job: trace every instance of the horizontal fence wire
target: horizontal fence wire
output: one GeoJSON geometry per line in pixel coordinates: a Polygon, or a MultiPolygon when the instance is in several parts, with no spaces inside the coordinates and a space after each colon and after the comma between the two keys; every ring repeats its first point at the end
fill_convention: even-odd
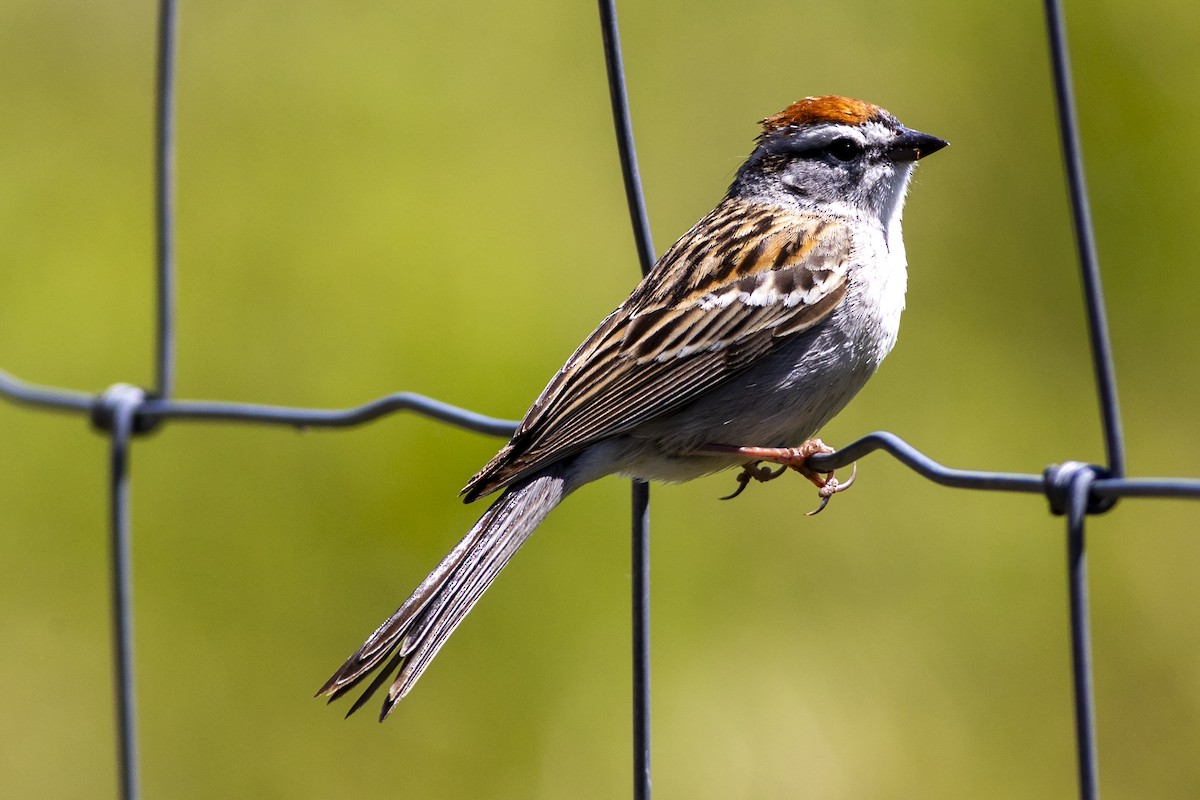
{"type": "MultiPolygon", "coordinates": [[[[405,410],[472,432],[507,438],[515,429],[517,422],[483,415],[415,393],[399,392],[347,409],[304,408],[231,402],[182,400],[170,401],[147,398],[138,403],[136,419],[169,419],[200,422],[220,421],[257,423],[302,429],[356,427],[405,410]]],[[[939,485],[955,488],[1045,495],[1049,491],[1044,474],[995,472],[946,467],[896,435],[888,432],[873,432],[838,449],[835,453],[814,455],[807,463],[821,472],[844,468],[875,452],[887,453],[916,473],[939,485]]],[[[95,394],[33,385],[0,370],[0,396],[20,405],[105,417],[109,414],[95,409],[106,406],[105,393],[95,394]]],[[[1094,498],[1135,497],[1169,499],[1200,499],[1200,478],[1159,477],[1128,477],[1124,478],[1097,478],[1088,489],[1094,498]]]]}
{"type": "MultiPolygon", "coordinates": [[[[35,409],[85,415],[110,437],[110,525],[118,763],[121,797],[131,800],[139,796],[135,700],[129,468],[130,443],[137,436],[165,422],[229,422],[288,426],[342,428],[364,425],[396,413],[409,412],[483,435],[509,436],[517,423],[490,417],[415,393],[397,392],[347,409],[319,409],[223,401],[179,400],[173,397],[175,367],[174,176],[175,43],[178,25],[175,0],[160,0],[158,28],[155,201],[157,310],[155,389],[149,391],[123,383],[95,394],[33,384],[0,370],[0,398],[35,409]]],[[[819,472],[845,467],[874,452],[885,452],[920,476],[942,486],[960,489],[1036,494],[1048,498],[1051,512],[1066,516],[1068,589],[1080,798],[1099,797],[1085,555],[1086,517],[1110,509],[1118,498],[1200,499],[1200,479],[1175,477],[1127,477],[1114,365],[1084,175],[1062,8],[1059,0],[1045,0],[1044,7],[1059,126],[1107,461],[1104,467],[1069,461],[1047,467],[1040,473],[1006,473],[945,467],[891,432],[873,432],[832,453],[810,457],[808,465],[819,472]]],[[[649,608],[649,495],[646,483],[634,481],[632,494],[634,798],[646,800],[650,797],[649,608]]],[[[634,147],[614,0],[599,0],[600,21],[620,160],[638,256],[644,274],[652,264],[654,253],[634,147]]]]}
{"type": "MultiPolygon", "coordinates": [[[[142,428],[166,419],[204,422],[225,421],[275,425],[300,429],[356,427],[401,411],[409,411],[469,431],[508,438],[515,430],[517,422],[483,415],[414,393],[400,391],[348,409],[320,409],[219,401],[164,400],[142,395],[135,407],[135,424],[142,428]]],[[[20,380],[0,370],[0,395],[19,404],[36,406],[49,410],[70,411],[90,415],[98,427],[106,431],[111,427],[114,404],[124,397],[125,384],[119,384],[99,394],[92,394],[37,386],[20,380]]]]}

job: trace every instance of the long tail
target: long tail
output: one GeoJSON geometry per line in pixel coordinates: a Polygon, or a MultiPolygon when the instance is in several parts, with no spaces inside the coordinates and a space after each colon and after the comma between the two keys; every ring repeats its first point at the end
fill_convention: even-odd
{"type": "Polygon", "coordinates": [[[381,663],[388,662],[347,712],[347,717],[368,701],[396,669],[400,669],[384,700],[380,715],[381,722],[411,689],[443,644],[520,546],[567,493],[566,467],[555,465],[511,487],[486,513],[408,598],[329,679],[316,695],[328,695],[331,702],[361,684],[381,663]]]}

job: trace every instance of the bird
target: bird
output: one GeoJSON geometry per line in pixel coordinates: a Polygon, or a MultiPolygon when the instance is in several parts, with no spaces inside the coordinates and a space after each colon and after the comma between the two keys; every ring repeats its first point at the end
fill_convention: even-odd
{"type": "Polygon", "coordinates": [[[895,344],[906,291],[907,263],[901,228],[902,211],[915,162],[949,144],[941,138],[909,128],[880,106],[840,95],[802,98],[762,121],[755,147],[719,203],[663,254],[625,300],[583,341],[532,404],[509,441],[462,489],[464,503],[503,491],[461,541],[316,693],[332,701],[367,682],[347,717],[391,680],[378,719],[385,719],[414,686],[448,638],[530,534],[565,497],[583,485],[610,474],[646,480],[681,482],[741,465],[736,496],[753,480],[767,481],[792,468],[817,485],[822,507],[850,484],[806,467],[808,456],[833,450],[812,436],[860,390],[895,344]]]}

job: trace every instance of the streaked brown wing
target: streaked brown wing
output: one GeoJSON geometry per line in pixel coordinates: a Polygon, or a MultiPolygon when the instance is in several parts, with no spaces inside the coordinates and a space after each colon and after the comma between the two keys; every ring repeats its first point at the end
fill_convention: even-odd
{"type": "Polygon", "coordinates": [[[607,436],[622,433],[699,397],[763,357],[781,340],[825,320],[845,295],[850,238],[844,226],[824,220],[724,201],[665,254],[625,303],[609,316],[575,352],[534,403],[510,443],[469,482],[463,493],[468,502],[607,436]]]}

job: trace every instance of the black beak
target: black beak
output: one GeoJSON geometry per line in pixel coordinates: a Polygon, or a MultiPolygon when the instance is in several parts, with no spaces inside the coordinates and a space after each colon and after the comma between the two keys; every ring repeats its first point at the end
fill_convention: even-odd
{"type": "Polygon", "coordinates": [[[887,150],[887,157],[894,162],[909,162],[916,161],[937,151],[947,146],[948,142],[935,136],[906,128],[902,128],[887,150]]]}

